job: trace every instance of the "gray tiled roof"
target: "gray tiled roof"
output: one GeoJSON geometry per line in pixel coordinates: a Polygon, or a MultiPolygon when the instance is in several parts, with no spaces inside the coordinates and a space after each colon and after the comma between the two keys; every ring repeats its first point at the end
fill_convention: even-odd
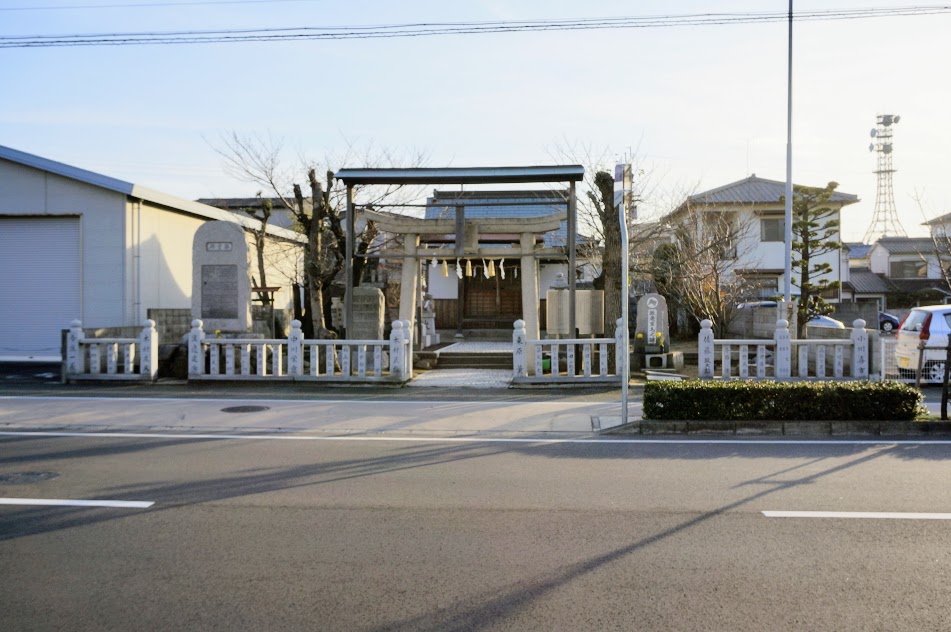
{"type": "Polygon", "coordinates": [[[891,289],[886,281],[879,275],[869,271],[850,270],[849,278],[849,282],[856,293],[886,293],[891,289]]]}
{"type": "Polygon", "coordinates": [[[930,237],[915,238],[903,237],[883,237],[876,243],[887,249],[890,254],[931,254],[934,249],[934,245],[930,237]]]}
{"type": "MultiPolygon", "coordinates": [[[[785,182],[765,179],[753,175],[747,178],[704,192],[689,197],[688,202],[695,204],[706,204],[771,203],[778,202],[785,194],[785,182]]],[[[858,196],[837,191],[832,194],[830,201],[850,204],[858,201],[858,196]]]]}
{"type": "Polygon", "coordinates": [[[248,208],[260,208],[266,200],[270,201],[274,209],[279,209],[286,208],[281,198],[273,197],[266,198],[258,197],[248,197],[242,198],[202,198],[197,200],[197,202],[213,206],[230,210],[248,208]]]}
{"type": "MultiPolygon", "coordinates": [[[[455,205],[462,202],[465,206],[465,218],[539,217],[562,212],[567,208],[568,191],[498,191],[446,192],[437,190],[432,197],[428,198],[424,218],[429,219],[455,219],[455,205]]],[[[567,245],[567,223],[562,221],[559,229],[545,234],[545,246],[550,247],[567,245]]],[[[585,242],[588,238],[579,234],[578,242],[585,242]]]]}

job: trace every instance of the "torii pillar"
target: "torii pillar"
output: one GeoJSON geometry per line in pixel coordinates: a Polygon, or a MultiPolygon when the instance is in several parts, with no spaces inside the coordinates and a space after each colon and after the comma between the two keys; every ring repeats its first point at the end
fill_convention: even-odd
{"type": "MultiPolygon", "coordinates": [[[[536,233],[522,233],[520,237],[520,251],[521,284],[523,319],[525,323],[527,340],[538,340],[540,335],[539,310],[538,270],[537,261],[534,255],[536,233]]],[[[527,350],[526,366],[529,375],[535,375],[535,345],[528,345],[527,350]]]]}
{"type": "Polygon", "coordinates": [[[420,241],[418,234],[408,233],[404,235],[404,257],[402,262],[399,313],[399,321],[410,321],[410,331],[415,331],[416,304],[418,288],[418,265],[417,254],[420,241]]]}

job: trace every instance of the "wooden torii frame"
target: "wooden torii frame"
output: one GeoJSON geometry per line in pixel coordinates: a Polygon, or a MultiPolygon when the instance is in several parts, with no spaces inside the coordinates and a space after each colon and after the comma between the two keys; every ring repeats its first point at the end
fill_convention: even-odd
{"type": "MultiPolygon", "coordinates": [[[[334,175],[345,184],[347,207],[345,264],[346,290],[344,307],[347,336],[353,329],[353,262],[355,246],[355,207],[353,191],[356,185],[392,185],[568,183],[567,213],[540,218],[497,218],[490,220],[494,231],[520,234],[518,256],[521,261],[524,318],[529,339],[538,339],[540,334],[538,313],[539,299],[536,257],[544,253],[535,248],[535,234],[558,228],[562,220],[567,220],[568,243],[569,331],[575,332],[575,312],[577,209],[576,184],[584,177],[584,168],[579,165],[518,167],[373,169],[343,168],[334,175]]],[[[459,257],[478,254],[465,252],[465,234],[467,222],[464,216],[464,205],[457,205],[455,219],[431,220],[373,213],[383,230],[404,235],[404,260],[400,304],[400,319],[415,322],[417,283],[416,266],[405,265],[405,261],[441,255],[459,257]],[[455,233],[455,245],[450,253],[418,252],[419,234],[444,234],[455,233]]]]}

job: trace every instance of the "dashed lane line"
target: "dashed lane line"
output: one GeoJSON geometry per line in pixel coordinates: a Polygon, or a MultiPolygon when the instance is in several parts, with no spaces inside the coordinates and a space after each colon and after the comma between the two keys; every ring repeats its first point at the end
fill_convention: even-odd
{"type": "Polygon", "coordinates": [[[854,512],[832,511],[762,511],[763,515],[770,518],[810,518],[833,519],[865,519],[908,520],[951,520],[951,513],[926,513],[904,512],[854,512]]]}
{"type": "Polygon", "coordinates": [[[50,506],[93,507],[122,508],[148,508],[154,505],[154,502],[146,501],[93,500],[46,499],[24,498],[0,498],[0,505],[50,506]]]}

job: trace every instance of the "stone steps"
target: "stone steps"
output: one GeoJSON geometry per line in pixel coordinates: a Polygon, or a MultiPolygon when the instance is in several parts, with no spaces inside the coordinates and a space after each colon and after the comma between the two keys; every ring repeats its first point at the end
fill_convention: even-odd
{"type": "Polygon", "coordinates": [[[489,353],[445,353],[439,354],[437,367],[441,369],[448,368],[471,368],[494,369],[512,369],[513,361],[511,353],[504,353],[493,352],[489,353]]]}

